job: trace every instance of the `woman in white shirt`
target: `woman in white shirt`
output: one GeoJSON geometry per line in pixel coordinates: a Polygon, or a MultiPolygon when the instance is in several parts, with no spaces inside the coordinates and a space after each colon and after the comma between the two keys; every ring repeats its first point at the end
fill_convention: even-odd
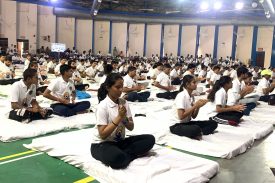
{"type": "MultiPolygon", "coordinates": [[[[261,70],[261,74],[262,78],[259,83],[256,90],[257,94],[259,94],[260,98],[259,100],[261,101],[268,102],[269,99],[271,95],[269,94],[274,91],[275,86],[275,82],[270,83],[270,81],[269,81],[272,76],[272,72],[270,70],[266,69],[262,71],[261,70]]],[[[274,94],[273,95],[274,97],[274,94]]]]}
{"type": "Polygon", "coordinates": [[[205,135],[212,134],[217,127],[217,123],[216,122],[211,120],[205,121],[191,121],[191,118],[196,118],[200,108],[205,105],[208,101],[209,100],[205,100],[201,99],[195,102],[194,101],[194,97],[191,95],[194,90],[196,90],[197,86],[196,79],[191,75],[185,75],[182,81],[182,84],[180,88],[180,92],[177,96],[175,100],[175,115],[177,119],[180,123],[178,123],[170,127],[171,134],[172,133],[181,136],[185,136],[191,138],[200,140],[202,136],[202,134],[205,135]]]}
{"type": "Polygon", "coordinates": [[[125,100],[120,98],[123,88],[123,78],[119,74],[115,73],[110,73],[107,77],[105,81],[101,86],[98,92],[98,98],[100,102],[98,106],[96,114],[97,122],[98,134],[100,143],[93,143],[91,146],[91,153],[94,158],[100,161],[106,165],[111,167],[115,169],[119,169],[126,168],[130,163],[132,161],[148,152],[154,146],[155,140],[154,136],[150,135],[144,135],[132,136],[125,139],[125,127],[129,130],[133,130],[134,125],[130,109],[128,104],[125,100]]]}
{"type": "Polygon", "coordinates": [[[239,124],[240,122],[241,117],[243,116],[243,112],[245,108],[245,105],[241,104],[231,106],[227,106],[227,93],[230,88],[232,88],[232,79],[228,76],[222,76],[215,84],[213,87],[212,91],[209,93],[208,98],[210,101],[215,103],[216,107],[216,111],[218,114],[214,117],[212,119],[221,124],[227,124],[235,126],[239,124]]]}

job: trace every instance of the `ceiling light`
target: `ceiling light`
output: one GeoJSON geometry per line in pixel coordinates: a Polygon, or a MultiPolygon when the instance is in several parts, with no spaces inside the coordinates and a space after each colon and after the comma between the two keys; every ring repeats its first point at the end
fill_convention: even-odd
{"type": "Polygon", "coordinates": [[[55,3],[59,0],[50,0],[50,2],[55,3]]]}
{"type": "Polygon", "coordinates": [[[202,2],[200,6],[201,10],[207,10],[209,8],[209,4],[206,2],[202,2]]]}
{"type": "Polygon", "coordinates": [[[243,9],[244,5],[244,3],[242,2],[237,2],[235,5],[235,9],[239,10],[243,9]]]}
{"type": "Polygon", "coordinates": [[[214,9],[217,10],[221,9],[222,5],[222,3],[220,2],[215,2],[214,5],[214,9]]]}
{"type": "Polygon", "coordinates": [[[260,0],[258,1],[262,4],[264,1],[265,0],[260,0]]]}
{"type": "Polygon", "coordinates": [[[252,8],[257,8],[258,4],[257,2],[254,2],[251,4],[252,8]]]}

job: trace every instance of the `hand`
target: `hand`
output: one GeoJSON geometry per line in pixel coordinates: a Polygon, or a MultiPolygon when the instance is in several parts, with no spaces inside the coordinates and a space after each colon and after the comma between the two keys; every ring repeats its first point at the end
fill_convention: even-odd
{"type": "Polygon", "coordinates": [[[46,116],[47,110],[42,108],[40,108],[39,112],[43,118],[46,116]]]}
{"type": "Polygon", "coordinates": [[[72,102],[71,103],[75,104],[75,98],[72,98],[72,102]]]}
{"type": "Polygon", "coordinates": [[[61,98],[59,98],[58,101],[59,102],[63,104],[69,104],[71,102],[69,100],[61,98]]]}
{"type": "Polygon", "coordinates": [[[123,119],[126,117],[126,113],[127,111],[125,107],[126,106],[119,106],[118,113],[119,111],[119,116],[123,119]]]}
{"type": "Polygon", "coordinates": [[[245,110],[246,108],[246,106],[242,104],[238,105],[233,106],[233,110],[239,112],[241,112],[245,110]]]}
{"type": "Polygon", "coordinates": [[[200,108],[205,105],[208,101],[207,99],[201,99],[197,101],[196,102],[194,105],[195,106],[198,108],[200,108]]]}
{"type": "Polygon", "coordinates": [[[247,86],[243,89],[248,93],[252,93],[254,91],[254,87],[252,86],[247,86]]]}

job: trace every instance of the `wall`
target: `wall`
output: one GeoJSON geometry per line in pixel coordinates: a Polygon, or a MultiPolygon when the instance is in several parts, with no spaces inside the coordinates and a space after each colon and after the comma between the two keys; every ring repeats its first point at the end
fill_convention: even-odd
{"type": "Polygon", "coordinates": [[[152,54],[156,55],[157,53],[160,57],[160,52],[161,34],[161,25],[159,24],[154,24],[150,25],[151,24],[147,25],[147,36],[146,45],[147,43],[146,56],[148,57],[152,55],[152,54]]]}
{"type": "Polygon", "coordinates": [[[135,51],[136,52],[141,56],[143,56],[144,40],[144,33],[145,25],[143,24],[130,24],[129,27],[129,55],[135,55],[135,51]]]}
{"type": "Polygon", "coordinates": [[[181,55],[187,56],[188,54],[193,56],[195,55],[196,43],[197,26],[183,26],[182,29],[182,33],[181,50],[181,55]]]}
{"type": "MultiPolygon", "coordinates": [[[[53,7],[2,0],[0,2],[0,36],[9,38],[9,46],[16,43],[16,39],[20,38],[29,40],[31,52],[35,52],[37,47],[45,46],[50,46],[50,42],[59,42],[64,43],[71,48],[76,45],[79,51],[88,50],[92,48],[92,41],[94,42],[94,47],[95,52],[102,51],[103,55],[109,53],[110,29],[110,21],[95,21],[94,30],[94,41],[92,39],[93,31],[92,20],[88,20],[63,17],[56,17],[53,13],[53,7]]],[[[146,47],[145,52],[147,57],[153,54],[160,54],[161,32],[161,24],[147,24],[147,34],[144,36],[145,28],[145,23],[133,23],[129,22],[129,31],[127,32],[127,22],[112,22],[112,37],[111,41],[112,50],[114,46],[126,53],[127,39],[129,48],[128,53],[133,56],[137,51],[142,57],[145,45],[146,47]],[[146,45],[143,43],[146,37],[146,45]]],[[[224,26],[220,25],[219,29],[217,49],[217,57],[223,57],[230,56],[232,51],[232,35],[237,34],[237,38],[236,57],[247,63],[251,56],[253,30],[253,26],[238,26],[238,32],[233,33],[233,25],[224,26]]],[[[181,55],[195,54],[196,42],[197,25],[183,25],[181,35],[181,55]]],[[[257,48],[263,48],[265,52],[265,67],[270,65],[271,48],[273,39],[273,26],[266,27],[260,26],[258,30],[257,48]]],[[[164,53],[177,55],[179,30],[179,25],[164,25],[164,53]]],[[[207,53],[213,54],[215,26],[210,25],[208,26],[201,26],[200,31],[199,47],[198,52],[199,55],[207,53]]]]}
{"type": "Polygon", "coordinates": [[[76,22],[76,49],[81,52],[85,51],[84,50],[88,51],[88,50],[92,49],[92,27],[93,21],[91,20],[83,20],[77,19],[76,22]]]}
{"type": "Polygon", "coordinates": [[[57,16],[53,15],[53,8],[48,6],[40,6],[39,4],[38,9],[38,34],[37,32],[38,38],[38,48],[42,47],[40,46],[49,47],[50,49],[51,43],[52,43],[56,41],[56,17],[57,16]]]}
{"type": "Polygon", "coordinates": [[[102,54],[105,55],[109,53],[109,37],[110,25],[109,21],[95,21],[95,53],[98,53],[100,50],[102,54]]]}
{"type": "Polygon", "coordinates": [[[213,57],[214,40],[215,30],[215,26],[201,26],[200,31],[200,38],[198,52],[199,57],[200,55],[211,54],[213,57]]]}
{"type": "Polygon", "coordinates": [[[236,58],[238,58],[245,63],[248,63],[248,61],[251,57],[252,41],[253,31],[253,27],[251,26],[239,26],[238,29],[237,35],[237,39],[236,46],[237,44],[236,51],[236,58]]]}
{"type": "Polygon", "coordinates": [[[233,26],[219,26],[218,46],[217,47],[218,51],[217,52],[217,58],[219,59],[221,57],[226,58],[228,56],[230,57],[232,52],[232,48],[233,34],[233,26]]]}
{"type": "Polygon", "coordinates": [[[269,67],[271,62],[271,57],[272,43],[273,39],[271,39],[273,36],[273,31],[274,27],[270,26],[263,26],[258,28],[257,46],[256,48],[263,48],[263,51],[265,51],[265,56],[264,67],[269,67]]]}
{"type": "Polygon", "coordinates": [[[113,48],[116,47],[118,51],[118,52],[123,51],[124,55],[126,53],[126,49],[127,35],[127,23],[114,23],[116,22],[112,23],[112,46],[111,51],[113,51],[113,48]]]}
{"type": "Polygon", "coordinates": [[[37,48],[37,5],[35,4],[21,3],[17,3],[17,29],[17,37],[21,39],[25,39],[29,40],[29,50],[31,53],[35,53],[37,48]]]}
{"type": "Polygon", "coordinates": [[[166,52],[169,56],[171,52],[174,55],[172,56],[177,56],[178,45],[179,33],[179,25],[165,25],[164,30],[164,54],[166,54],[166,52]]]}
{"type": "Polygon", "coordinates": [[[17,43],[16,38],[16,26],[17,6],[15,1],[5,1],[1,0],[0,3],[0,25],[0,33],[4,38],[8,38],[8,43],[10,47],[12,43],[14,45],[17,43]]]}
{"type": "Polygon", "coordinates": [[[58,43],[62,43],[66,44],[66,48],[72,48],[76,45],[74,45],[75,41],[74,39],[75,31],[75,18],[65,17],[57,17],[57,41],[58,43]]]}

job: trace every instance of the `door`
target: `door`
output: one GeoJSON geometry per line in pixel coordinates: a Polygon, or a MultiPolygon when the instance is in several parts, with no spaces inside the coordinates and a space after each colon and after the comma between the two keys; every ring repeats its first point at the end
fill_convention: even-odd
{"type": "Polygon", "coordinates": [[[0,48],[2,48],[6,51],[8,47],[8,38],[0,38],[0,48]]]}
{"type": "Polygon", "coordinates": [[[21,39],[17,39],[17,42],[18,54],[22,56],[24,54],[29,52],[29,40],[21,39]]]}
{"type": "Polygon", "coordinates": [[[264,67],[265,53],[264,51],[257,51],[256,56],[256,66],[263,67],[264,67]]]}

